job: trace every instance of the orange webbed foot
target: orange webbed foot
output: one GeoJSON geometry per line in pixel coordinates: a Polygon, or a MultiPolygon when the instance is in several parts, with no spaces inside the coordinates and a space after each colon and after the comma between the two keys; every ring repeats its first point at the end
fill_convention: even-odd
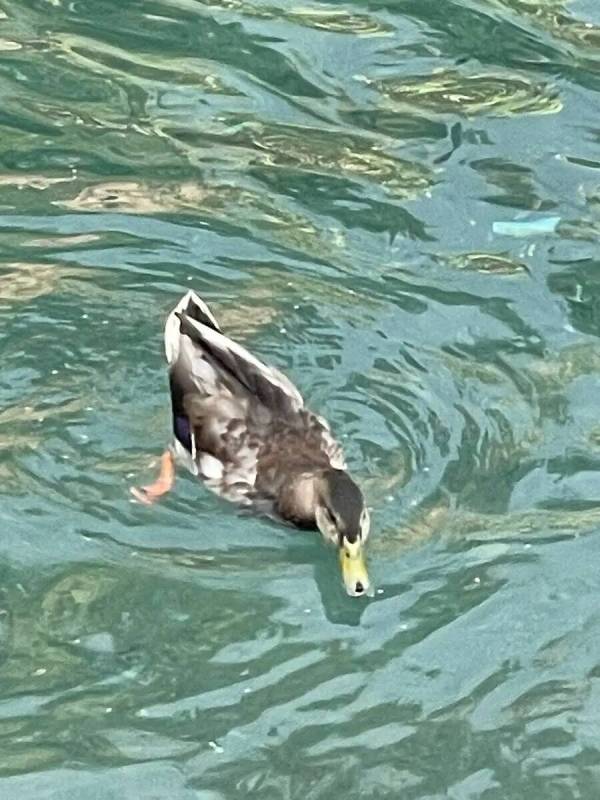
{"type": "Polygon", "coordinates": [[[175,481],[175,466],[172,454],[168,450],[161,456],[160,467],[160,472],[158,478],[152,483],[146,486],[140,487],[131,487],[130,492],[134,499],[145,505],[151,505],[157,501],[171,490],[175,481]]]}

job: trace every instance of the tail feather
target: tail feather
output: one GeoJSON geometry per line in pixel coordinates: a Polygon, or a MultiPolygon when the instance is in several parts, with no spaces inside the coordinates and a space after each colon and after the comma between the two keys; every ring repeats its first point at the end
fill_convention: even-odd
{"type": "Polygon", "coordinates": [[[184,312],[186,316],[191,318],[202,324],[207,326],[218,332],[222,332],[214,316],[206,303],[199,298],[194,292],[190,291],[186,296],[188,299],[187,308],[179,310],[179,313],[184,312]]]}
{"type": "Polygon", "coordinates": [[[269,408],[283,414],[296,411],[303,406],[303,400],[298,390],[287,377],[260,361],[239,344],[229,339],[211,326],[204,325],[191,318],[184,312],[175,311],[173,315],[181,335],[186,336],[195,344],[206,359],[225,375],[227,374],[269,408]]]}
{"type": "Polygon", "coordinates": [[[170,314],[166,322],[164,335],[165,351],[168,362],[171,366],[177,361],[179,350],[180,322],[178,316],[182,313],[215,331],[220,332],[219,324],[208,306],[194,291],[189,290],[182,298],[170,314]]]}

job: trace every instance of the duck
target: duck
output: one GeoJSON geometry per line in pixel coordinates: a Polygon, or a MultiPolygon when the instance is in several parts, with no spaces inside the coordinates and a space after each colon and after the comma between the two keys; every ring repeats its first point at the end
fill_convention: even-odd
{"type": "Polygon", "coordinates": [[[134,499],[146,505],[155,503],[174,487],[177,466],[183,466],[213,492],[237,506],[303,530],[318,530],[326,542],[337,548],[344,587],[350,596],[373,596],[365,558],[365,547],[370,531],[370,516],[361,490],[347,470],[344,455],[326,420],[307,407],[299,390],[282,372],[262,361],[224,333],[208,305],[193,290],[186,293],[167,317],[164,332],[172,415],[172,439],[161,455],[159,474],[151,484],[130,489],[134,499]]]}

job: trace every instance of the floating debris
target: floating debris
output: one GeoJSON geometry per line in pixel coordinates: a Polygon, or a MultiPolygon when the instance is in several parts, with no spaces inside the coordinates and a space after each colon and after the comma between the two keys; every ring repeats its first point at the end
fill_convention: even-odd
{"type": "Polygon", "coordinates": [[[543,235],[555,232],[556,229],[561,220],[560,216],[552,216],[520,221],[498,221],[493,223],[492,228],[494,234],[517,237],[525,237],[535,235],[543,235]]]}
{"type": "Polygon", "coordinates": [[[85,636],[80,638],[80,645],[87,650],[99,653],[115,653],[115,648],[114,637],[109,632],[101,632],[85,636]]]}

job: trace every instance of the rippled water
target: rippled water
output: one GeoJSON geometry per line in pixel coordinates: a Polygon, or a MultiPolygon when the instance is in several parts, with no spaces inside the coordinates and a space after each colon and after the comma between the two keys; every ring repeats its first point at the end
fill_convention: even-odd
{"type": "Polygon", "coordinates": [[[600,791],[600,418],[598,407],[600,360],[600,8],[595,0],[408,0],[274,5],[262,0],[0,0],[0,340],[0,795],[7,800],[296,799],[596,800],[600,791]],[[380,591],[371,602],[345,597],[333,555],[319,541],[257,519],[245,519],[183,475],[172,497],[153,509],[129,503],[128,485],[148,479],[170,429],[161,333],[165,313],[190,285],[209,300],[228,331],[291,374],[314,408],[328,415],[374,508],[370,567],[380,591]]]}

